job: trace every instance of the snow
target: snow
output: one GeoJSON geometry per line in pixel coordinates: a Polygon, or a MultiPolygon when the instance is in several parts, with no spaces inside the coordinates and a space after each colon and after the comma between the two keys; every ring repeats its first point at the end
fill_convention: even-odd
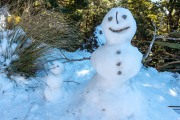
{"type": "MultiPolygon", "coordinates": [[[[126,9],[117,7],[119,8],[114,8],[109,11],[103,20],[102,25],[102,30],[105,36],[107,41],[104,46],[100,47],[93,53],[92,52],[91,61],[93,66],[97,72],[94,76],[89,82],[81,94],[80,98],[82,99],[81,102],[77,102],[70,112],[74,114],[73,119],[78,120],[87,120],[91,119],[96,120],[158,120],[164,117],[164,120],[168,120],[172,119],[174,120],[178,120],[178,115],[171,109],[159,104],[154,105],[155,100],[152,104],[141,91],[139,91],[134,81],[130,81],[140,70],[142,66],[141,62],[142,60],[142,55],[137,48],[133,47],[130,42],[136,30],[136,26],[135,21],[130,12],[126,9]]],[[[163,100],[163,97],[160,98],[163,100]]]]}
{"type": "MultiPolygon", "coordinates": [[[[0,53],[0,65],[2,70],[0,72],[0,120],[180,120],[180,115],[168,106],[180,106],[180,73],[163,72],[159,72],[154,68],[141,66],[138,62],[142,57],[140,53],[137,62],[130,57],[137,53],[129,53],[129,51],[138,51],[137,48],[133,47],[129,44],[135,32],[136,27],[132,27],[135,21],[131,19],[132,17],[128,10],[123,11],[118,13],[119,16],[127,15],[126,23],[122,23],[122,17],[118,17],[118,22],[124,24],[121,26],[131,25],[129,35],[122,33],[123,38],[113,39],[119,35],[113,34],[107,35],[110,31],[103,31],[105,36],[107,39],[107,43],[98,49],[106,48],[104,52],[105,54],[99,54],[96,56],[84,50],[78,50],[74,52],[69,52],[62,50],[61,51],[55,48],[47,56],[50,54],[58,55],[59,59],[49,62],[44,66],[46,71],[38,71],[37,76],[35,77],[28,78],[18,75],[10,76],[10,78],[6,75],[5,68],[2,68],[4,63],[9,64],[14,60],[18,59],[18,56],[10,54],[8,59],[5,59],[4,54],[5,47],[13,51],[18,45],[14,43],[9,47],[6,37],[2,37],[0,45],[1,46],[0,53]],[[120,63],[121,69],[126,70],[123,64],[137,67],[136,73],[128,70],[124,73],[132,73],[123,75],[120,78],[113,74],[117,72],[117,70],[112,69],[115,68],[117,63],[116,59],[109,59],[114,57],[112,52],[118,53],[116,48],[119,48],[119,44],[121,44],[120,54],[123,56],[120,60],[125,62],[120,63]],[[92,60],[68,61],[68,59],[76,59],[88,58],[92,56],[92,60]],[[108,61],[108,65],[114,63],[116,64],[112,68],[103,64],[108,61]],[[124,46],[128,48],[125,52],[130,55],[123,54],[124,46]],[[66,54],[67,59],[62,59],[66,54]],[[122,60],[125,58],[131,58],[128,60],[122,60]],[[107,61],[102,58],[106,57],[107,61]],[[97,58],[100,61],[96,62],[97,58]],[[137,66],[133,63],[139,64],[137,66]]],[[[115,27],[117,9],[112,9],[103,20],[107,21],[109,19],[109,15],[112,15],[113,26],[110,23],[101,28],[113,27],[115,30],[120,29],[115,27]]],[[[3,32],[4,36],[6,36],[7,32],[3,32]]],[[[106,40],[102,40],[103,44],[106,40]]],[[[119,7],[118,10],[122,11],[119,7]]]]}
{"type": "Polygon", "coordinates": [[[97,42],[98,46],[101,46],[105,44],[106,43],[106,39],[102,31],[102,26],[100,25],[98,25],[95,30],[94,33],[95,37],[97,38],[97,42]]]}
{"type": "MultiPolygon", "coordinates": [[[[42,77],[25,79],[18,76],[13,80],[8,79],[6,75],[3,73],[0,74],[0,106],[1,120],[11,120],[15,119],[19,120],[23,119],[30,120],[80,120],[76,119],[71,111],[77,104],[77,106],[82,102],[81,95],[82,89],[86,87],[95,73],[95,70],[93,69],[89,60],[83,60],[85,61],[69,62],[64,63],[64,71],[62,75],[64,87],[64,91],[65,97],[61,99],[57,102],[49,102],[45,99],[44,95],[45,83],[45,78],[42,77]],[[73,82],[67,82],[71,80],[73,82]]],[[[143,67],[137,75],[130,80],[135,90],[127,92],[121,90],[122,94],[125,92],[124,96],[119,96],[122,98],[122,102],[126,104],[127,111],[130,111],[134,108],[131,106],[139,106],[140,102],[138,100],[142,98],[149,102],[149,107],[154,107],[153,111],[140,109],[137,113],[148,113],[153,115],[160,112],[163,109],[169,109],[162,114],[168,114],[171,118],[178,116],[172,109],[167,106],[176,105],[174,106],[180,105],[180,74],[176,73],[164,72],[159,72],[154,68],[147,68],[143,67]],[[170,92],[176,93],[176,96],[170,92]],[[140,97],[135,97],[138,95],[140,97]],[[132,99],[134,97],[137,99],[132,99]],[[126,100],[128,103],[127,105],[126,100]]],[[[65,54],[70,58],[78,58],[89,57],[90,53],[83,51],[78,51],[71,53],[66,51],[65,54]]],[[[87,113],[92,113],[94,109],[92,108],[86,108],[87,113]]],[[[112,104],[118,96],[114,98],[109,101],[112,104]]],[[[165,117],[161,116],[162,120],[169,120],[165,117]]],[[[150,116],[149,118],[142,120],[152,120],[150,116]]],[[[125,90],[131,89],[128,86],[125,90]]],[[[96,99],[93,96],[90,100],[96,99]]],[[[82,113],[80,117],[85,117],[82,113]]],[[[159,120],[161,119],[153,119],[155,120],[159,120]]],[[[107,106],[110,108],[112,106],[107,106]]],[[[117,114],[121,115],[119,112],[117,114]]]]}

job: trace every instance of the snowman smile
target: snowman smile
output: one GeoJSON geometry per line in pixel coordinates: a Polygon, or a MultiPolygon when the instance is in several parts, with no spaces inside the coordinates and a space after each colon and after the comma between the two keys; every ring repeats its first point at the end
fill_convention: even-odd
{"type": "Polygon", "coordinates": [[[126,27],[121,29],[115,30],[111,28],[108,29],[111,31],[117,33],[121,32],[130,28],[130,26],[126,27]]]}

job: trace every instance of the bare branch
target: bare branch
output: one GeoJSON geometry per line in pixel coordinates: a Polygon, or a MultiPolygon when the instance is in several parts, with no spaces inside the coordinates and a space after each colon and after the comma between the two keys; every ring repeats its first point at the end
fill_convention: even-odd
{"type": "Polygon", "coordinates": [[[169,37],[161,35],[162,36],[157,36],[156,39],[162,39],[175,40],[180,40],[180,38],[177,38],[169,37]]]}
{"type": "Polygon", "coordinates": [[[60,50],[61,54],[63,55],[65,59],[69,60],[70,59],[66,57],[64,53],[63,53],[61,49],[60,50]]]}
{"type": "Polygon", "coordinates": [[[59,59],[64,59],[68,60],[62,63],[77,61],[88,60],[90,60],[90,57],[86,58],[86,57],[78,59],[70,59],[67,57],[66,56],[61,49],[60,51],[64,57],[65,58],[61,58],[59,59]]]}
{"type": "Polygon", "coordinates": [[[176,64],[180,63],[180,61],[172,61],[174,62],[170,62],[156,68],[159,69],[160,69],[169,65],[176,64]]]}
{"type": "Polygon", "coordinates": [[[152,22],[155,30],[153,34],[153,38],[151,42],[147,52],[143,58],[144,61],[149,55],[151,51],[153,45],[156,39],[156,35],[157,31],[156,26],[154,22],[152,22]]]}
{"type": "MultiPolygon", "coordinates": [[[[154,27],[153,37],[148,49],[147,53],[144,55],[143,60],[145,60],[149,55],[151,51],[153,45],[156,39],[161,39],[174,40],[180,40],[180,38],[167,37],[169,36],[167,35],[161,35],[157,36],[157,32],[159,29],[160,28],[157,29],[155,24],[152,20],[152,23],[154,27]]],[[[162,23],[161,21],[160,25],[160,27],[162,23]]]]}
{"type": "Polygon", "coordinates": [[[26,119],[28,116],[31,110],[34,105],[34,103],[30,103],[32,104],[29,109],[24,119],[25,120],[26,120],[26,119]]]}
{"type": "Polygon", "coordinates": [[[180,56],[166,52],[164,52],[165,54],[170,56],[176,59],[180,59],[180,56]]]}
{"type": "Polygon", "coordinates": [[[78,85],[80,85],[80,83],[75,81],[63,81],[65,82],[69,82],[76,83],[78,85]]]}
{"type": "Polygon", "coordinates": [[[86,60],[90,60],[90,57],[86,58],[85,56],[84,58],[76,59],[70,59],[62,63],[70,62],[81,61],[86,60]]]}

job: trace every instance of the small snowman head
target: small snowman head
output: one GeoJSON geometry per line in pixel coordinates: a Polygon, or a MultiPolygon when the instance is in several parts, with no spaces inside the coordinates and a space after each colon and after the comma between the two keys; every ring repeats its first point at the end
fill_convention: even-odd
{"type": "Polygon", "coordinates": [[[53,61],[49,63],[48,64],[49,68],[49,72],[50,72],[55,75],[58,75],[62,73],[64,69],[64,65],[59,61],[53,61]]]}
{"type": "Polygon", "coordinates": [[[105,16],[103,20],[101,26],[102,24],[102,30],[105,35],[107,42],[107,44],[123,44],[131,41],[136,31],[136,23],[130,11],[127,9],[119,7],[115,8],[112,8],[105,16]]]}

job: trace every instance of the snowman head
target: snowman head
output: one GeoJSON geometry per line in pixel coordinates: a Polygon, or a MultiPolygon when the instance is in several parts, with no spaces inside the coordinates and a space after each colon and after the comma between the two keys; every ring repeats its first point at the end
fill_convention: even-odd
{"type": "Polygon", "coordinates": [[[52,74],[56,75],[60,75],[63,71],[64,70],[64,66],[61,62],[57,61],[53,61],[49,63],[49,70],[52,74]]]}
{"type": "Polygon", "coordinates": [[[119,7],[115,8],[112,8],[105,16],[103,20],[101,26],[102,24],[102,30],[105,35],[107,41],[106,44],[123,44],[131,41],[136,31],[136,23],[130,11],[127,9],[119,7]]]}

